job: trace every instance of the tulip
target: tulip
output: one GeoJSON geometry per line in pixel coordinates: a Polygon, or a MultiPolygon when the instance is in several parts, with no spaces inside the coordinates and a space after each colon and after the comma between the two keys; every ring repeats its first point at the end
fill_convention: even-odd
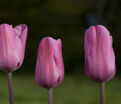
{"type": "MultiPolygon", "coordinates": [[[[112,38],[109,32],[105,27],[101,25],[96,25],[98,26],[92,26],[88,29],[86,30],[85,35],[85,42],[84,46],[85,50],[85,71],[88,77],[97,82],[101,84],[100,86],[102,86],[101,88],[101,92],[103,88],[104,90],[104,82],[105,82],[112,79],[115,75],[116,70],[115,61],[115,57],[112,45],[112,38]]],[[[102,103],[101,101],[101,104],[104,104],[104,102],[102,103]]]]}
{"type": "Polygon", "coordinates": [[[4,71],[8,73],[8,78],[9,90],[10,104],[13,104],[14,103],[13,100],[12,78],[12,71],[14,71],[18,69],[22,64],[24,59],[25,47],[27,35],[27,26],[23,24],[19,25],[14,28],[13,29],[12,25],[5,24],[1,24],[0,27],[0,70],[4,71]]]}
{"type": "Polygon", "coordinates": [[[7,72],[10,72],[15,70],[19,68],[22,64],[24,59],[25,47],[27,35],[27,26],[23,24],[20,25],[15,27],[14,29],[12,26],[12,25],[5,24],[1,24],[0,27],[0,70],[7,72]]]}
{"type": "MultiPolygon", "coordinates": [[[[60,39],[56,40],[52,39],[54,38],[48,37],[46,37],[42,39],[39,45],[38,52],[37,60],[36,65],[35,77],[35,81],[38,85],[51,90],[49,90],[49,95],[53,95],[51,94],[52,92],[52,88],[60,85],[62,82],[64,78],[64,68],[62,54],[62,44],[60,39]]],[[[47,103],[52,104],[49,102],[53,102],[51,101],[50,101],[47,103]]]]}
{"type": "Polygon", "coordinates": [[[85,49],[85,71],[87,75],[88,76],[93,80],[97,82],[104,82],[110,80],[114,77],[116,71],[115,64],[115,57],[114,52],[112,46],[112,38],[110,34],[107,29],[104,26],[100,25],[96,25],[98,26],[93,26],[88,29],[85,33],[85,47],[84,45],[85,49]]]}

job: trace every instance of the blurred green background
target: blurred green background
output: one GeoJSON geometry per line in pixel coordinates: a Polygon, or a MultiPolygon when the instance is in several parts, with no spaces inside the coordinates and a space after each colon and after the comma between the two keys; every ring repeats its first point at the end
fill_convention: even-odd
{"type": "MultiPolygon", "coordinates": [[[[13,73],[13,79],[15,98],[15,104],[47,104],[47,91],[39,87],[34,81],[34,74],[37,54],[37,50],[39,43],[42,38],[46,36],[50,36],[56,39],[61,38],[63,45],[63,55],[66,75],[63,83],[59,88],[55,88],[54,95],[54,100],[56,104],[95,104],[99,103],[99,94],[98,85],[85,76],[84,69],[84,33],[87,28],[92,25],[102,24],[106,26],[111,33],[113,37],[113,44],[115,52],[116,57],[117,75],[115,79],[106,84],[106,99],[108,104],[121,104],[120,96],[121,98],[121,86],[120,82],[121,78],[120,79],[121,71],[120,72],[121,64],[121,50],[120,46],[121,38],[121,5],[121,0],[0,0],[0,23],[6,23],[11,24],[15,26],[19,24],[26,24],[29,29],[26,47],[26,53],[24,62],[20,69],[13,73]]],[[[0,80],[1,84],[0,89],[0,104],[8,104],[7,76],[4,72],[0,72],[0,80]]]]}

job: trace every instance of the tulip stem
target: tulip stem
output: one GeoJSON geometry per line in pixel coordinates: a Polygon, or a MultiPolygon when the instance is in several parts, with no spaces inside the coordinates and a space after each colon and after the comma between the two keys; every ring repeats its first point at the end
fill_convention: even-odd
{"type": "Polygon", "coordinates": [[[49,88],[48,91],[48,104],[53,104],[53,88],[49,88]]]}
{"type": "Polygon", "coordinates": [[[8,72],[8,82],[9,94],[9,100],[10,104],[14,104],[14,99],[13,92],[12,79],[12,72],[8,72]]]}
{"type": "Polygon", "coordinates": [[[100,104],[105,104],[105,83],[103,82],[104,83],[100,83],[100,104]]]}

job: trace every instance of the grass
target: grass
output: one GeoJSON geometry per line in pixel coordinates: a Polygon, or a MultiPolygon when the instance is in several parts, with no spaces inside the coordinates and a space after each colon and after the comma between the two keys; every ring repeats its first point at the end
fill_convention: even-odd
{"type": "MultiPolygon", "coordinates": [[[[90,80],[90,79],[83,75],[84,76],[74,75],[69,75],[67,76],[66,76],[61,86],[54,88],[54,104],[99,104],[99,91],[98,84],[90,80]]],[[[14,92],[15,104],[47,104],[47,90],[38,86],[34,81],[34,76],[30,75],[24,76],[26,75],[14,75],[13,73],[13,80],[14,92]]],[[[113,79],[115,80],[109,81],[106,85],[106,104],[121,104],[121,99],[120,101],[121,95],[121,78],[119,77],[117,77],[113,79]]],[[[0,104],[9,104],[8,97],[8,92],[7,79],[7,75],[1,75],[0,78],[0,104]]]]}

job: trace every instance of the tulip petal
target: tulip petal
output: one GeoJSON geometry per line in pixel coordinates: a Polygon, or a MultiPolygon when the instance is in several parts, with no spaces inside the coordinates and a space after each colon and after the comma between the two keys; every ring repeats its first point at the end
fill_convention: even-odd
{"type": "Polygon", "coordinates": [[[22,46],[21,55],[21,62],[23,62],[24,58],[25,48],[27,36],[28,30],[27,26],[25,24],[21,24],[17,26],[14,28],[14,30],[15,32],[18,37],[20,38],[22,46]]]}
{"type": "Polygon", "coordinates": [[[57,68],[60,74],[59,73],[60,77],[59,75],[57,82],[58,81],[57,85],[56,86],[62,83],[62,82],[64,78],[64,67],[62,55],[62,43],[60,39],[58,39],[56,45],[57,45],[55,49],[54,59],[56,60],[54,60],[56,67],[57,65],[57,68]]]}
{"type": "Polygon", "coordinates": [[[26,25],[25,24],[21,24],[17,26],[14,28],[14,30],[21,40],[24,45],[26,42],[27,35],[28,29],[26,25]]]}
{"type": "Polygon", "coordinates": [[[19,50],[20,52],[21,46],[21,42],[20,40],[16,35],[12,27],[13,26],[11,26],[7,24],[1,24],[0,27],[0,58],[1,56],[0,61],[0,66],[1,70],[5,71],[9,71],[14,70],[18,67],[18,65],[20,62],[20,56],[18,54],[19,50]]]}

